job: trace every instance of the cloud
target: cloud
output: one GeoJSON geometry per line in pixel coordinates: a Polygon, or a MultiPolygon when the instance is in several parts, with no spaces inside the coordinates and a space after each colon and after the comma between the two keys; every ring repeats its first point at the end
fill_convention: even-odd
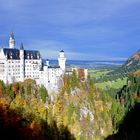
{"type": "Polygon", "coordinates": [[[33,40],[28,44],[26,44],[25,49],[26,49],[28,48],[33,49],[40,50],[41,54],[43,58],[56,59],[58,56],[60,50],[69,51],[69,46],[68,46],[61,42],[53,40],[33,40]],[[27,45],[27,48],[26,47],[27,45]]]}
{"type": "MultiPolygon", "coordinates": [[[[139,15],[139,10],[140,0],[85,0],[44,0],[40,1],[28,0],[0,0],[0,15],[1,23],[0,21],[1,34],[8,34],[12,31],[16,32],[17,38],[24,43],[25,41],[25,49],[27,45],[30,49],[36,49],[40,50],[43,57],[53,58],[57,58],[58,52],[62,49],[64,49],[68,58],[73,59],[122,59],[137,49],[139,45],[139,30],[140,32],[139,23],[140,20],[139,15]],[[115,56],[120,56],[119,58],[115,56]]],[[[6,45],[5,41],[1,43],[6,45]]]]}
{"type": "MultiPolygon", "coordinates": [[[[65,52],[65,56],[66,54],[67,59],[72,60],[81,60],[79,59],[84,60],[106,60],[104,59],[109,60],[124,60],[125,58],[114,57],[104,56],[104,52],[100,51],[98,47],[98,52],[99,51],[101,52],[100,55],[97,55],[96,51],[92,52],[91,54],[91,52],[85,53],[87,52],[76,51],[71,49],[71,46],[69,46],[65,44],[62,42],[61,42],[54,40],[33,40],[28,44],[26,44],[25,49],[29,49],[27,48],[33,49],[40,50],[41,54],[43,58],[56,59],[58,58],[59,52],[59,51],[63,49],[65,52]]],[[[95,49],[96,50],[97,50],[97,48],[95,49]]]]}

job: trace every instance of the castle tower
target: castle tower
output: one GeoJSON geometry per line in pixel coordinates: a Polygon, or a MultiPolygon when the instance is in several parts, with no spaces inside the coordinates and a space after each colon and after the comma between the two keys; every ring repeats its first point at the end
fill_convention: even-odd
{"type": "Polygon", "coordinates": [[[25,70],[24,66],[25,68],[24,59],[24,50],[23,43],[21,43],[20,50],[20,55],[19,53],[20,57],[19,55],[20,59],[20,81],[24,82],[22,81],[24,81],[25,70]]]}
{"type": "Polygon", "coordinates": [[[14,48],[15,44],[15,41],[13,31],[10,36],[9,43],[9,48],[14,48]]]}
{"type": "Polygon", "coordinates": [[[60,68],[64,71],[63,72],[65,71],[65,67],[66,59],[64,53],[64,51],[62,49],[59,54],[59,56],[58,60],[60,68]]]}
{"type": "Polygon", "coordinates": [[[46,65],[49,66],[49,59],[46,59],[46,65]]]}

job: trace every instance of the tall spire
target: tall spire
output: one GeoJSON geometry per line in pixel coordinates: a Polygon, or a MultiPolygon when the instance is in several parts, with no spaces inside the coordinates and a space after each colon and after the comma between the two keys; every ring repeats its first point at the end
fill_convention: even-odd
{"type": "Polygon", "coordinates": [[[13,40],[14,38],[14,34],[15,33],[11,32],[10,36],[13,40]]]}
{"type": "Polygon", "coordinates": [[[22,44],[21,42],[20,49],[20,50],[24,50],[23,42],[22,44]]]}
{"type": "Polygon", "coordinates": [[[13,49],[15,45],[14,33],[12,32],[10,35],[9,44],[9,48],[12,48],[13,49]]]}

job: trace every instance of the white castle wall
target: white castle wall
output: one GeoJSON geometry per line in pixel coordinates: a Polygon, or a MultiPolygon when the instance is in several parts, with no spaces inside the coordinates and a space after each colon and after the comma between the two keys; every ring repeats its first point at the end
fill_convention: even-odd
{"type": "MultiPolygon", "coordinates": [[[[46,65],[42,65],[42,61],[41,57],[36,58],[38,59],[33,59],[29,58],[25,59],[23,45],[21,49],[19,49],[19,59],[13,59],[11,55],[10,60],[7,56],[7,54],[4,54],[4,48],[1,48],[0,51],[0,80],[3,80],[6,84],[20,81],[22,82],[26,79],[30,78],[36,80],[37,84],[41,85],[41,84],[45,86],[48,90],[50,92],[53,90],[58,91],[58,82],[61,77],[64,73],[65,71],[65,67],[66,59],[64,53],[64,51],[60,51],[59,55],[58,62],[59,65],[56,67],[50,67],[49,65],[49,61],[47,61],[46,65]]],[[[9,44],[9,49],[13,49],[14,51],[15,43],[13,33],[11,37],[10,35],[9,44]]]]}

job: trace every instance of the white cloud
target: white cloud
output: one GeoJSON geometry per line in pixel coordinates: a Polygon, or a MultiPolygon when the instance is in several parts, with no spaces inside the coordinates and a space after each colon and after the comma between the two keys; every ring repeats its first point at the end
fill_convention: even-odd
{"type": "MultiPolygon", "coordinates": [[[[40,50],[41,53],[43,58],[56,59],[58,56],[60,50],[68,51],[69,50],[69,46],[68,46],[61,42],[53,40],[37,40],[33,41],[33,40],[29,43],[31,44],[27,44],[28,47],[32,49],[40,50]]],[[[26,47],[25,45],[25,49],[27,49],[26,47]]]]}

